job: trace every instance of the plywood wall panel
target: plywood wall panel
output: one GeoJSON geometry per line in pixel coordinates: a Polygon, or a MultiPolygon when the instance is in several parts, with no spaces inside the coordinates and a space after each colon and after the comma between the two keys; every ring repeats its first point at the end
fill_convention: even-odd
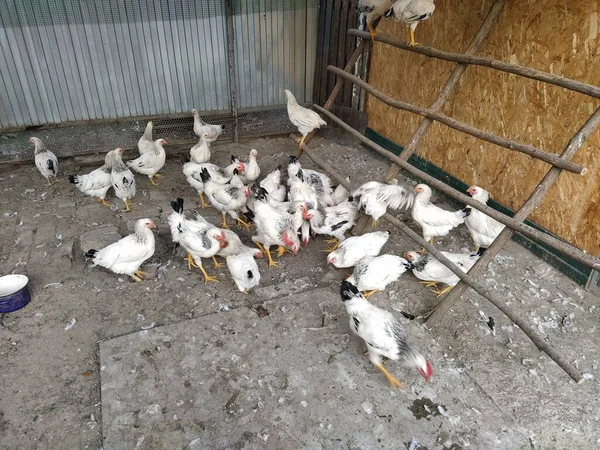
{"type": "MultiPolygon", "coordinates": [[[[571,137],[595,109],[600,106],[600,101],[543,83],[481,67],[470,66],[443,111],[449,116],[487,131],[539,147],[559,154],[571,137]]],[[[598,2],[594,0],[563,1],[559,0],[522,0],[508,2],[496,26],[478,54],[562,75],[600,86],[600,43],[598,33],[598,2]]],[[[480,141],[439,124],[433,124],[417,153],[467,183],[478,184],[490,191],[494,198],[515,210],[521,206],[549,168],[547,164],[518,153],[480,141]]],[[[563,173],[543,204],[531,216],[535,222],[593,254],[600,253],[600,132],[596,131],[573,160],[590,169],[586,177],[563,173]]],[[[377,43],[372,54],[369,82],[382,91],[398,99],[425,106],[432,103],[451,72],[453,64],[434,60],[377,43]]],[[[467,0],[459,1],[437,0],[435,15],[417,28],[417,41],[445,50],[464,52],[487,14],[493,1],[467,0]]],[[[421,117],[395,110],[369,96],[367,107],[370,127],[402,146],[420,124],[421,117]]],[[[407,32],[402,24],[387,20],[380,24],[380,32],[405,40],[407,32]]]]}

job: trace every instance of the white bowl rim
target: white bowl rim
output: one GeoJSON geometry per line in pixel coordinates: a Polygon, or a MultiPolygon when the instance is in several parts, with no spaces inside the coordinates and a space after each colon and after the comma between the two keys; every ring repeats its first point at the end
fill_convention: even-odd
{"type": "Polygon", "coordinates": [[[19,274],[11,274],[0,277],[0,299],[13,295],[27,286],[29,279],[27,276],[19,274]]]}

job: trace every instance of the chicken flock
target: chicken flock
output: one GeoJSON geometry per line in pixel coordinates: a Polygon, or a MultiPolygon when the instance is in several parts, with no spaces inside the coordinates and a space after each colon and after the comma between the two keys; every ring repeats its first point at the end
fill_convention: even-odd
{"type": "MultiPolygon", "coordinates": [[[[366,342],[370,361],[383,372],[393,388],[401,385],[382,365],[381,358],[400,359],[407,366],[416,368],[427,381],[432,375],[431,364],[407,341],[403,328],[390,313],[370,303],[367,298],[397,280],[408,270],[440,296],[459,281],[458,277],[437,260],[420,252],[408,251],[404,255],[380,254],[389,238],[389,231],[376,231],[346,238],[345,234],[352,228],[360,214],[371,216],[374,227],[387,210],[410,210],[413,220],[421,227],[424,239],[433,241],[465,222],[477,249],[472,253],[443,253],[466,273],[503,229],[503,225],[484,214],[469,207],[456,211],[447,211],[431,203],[431,188],[421,183],[411,190],[394,180],[390,184],[370,181],[349,192],[341,185],[335,186],[327,174],[304,168],[295,156],[290,156],[285,168],[279,166],[261,178],[257,149],[251,149],[246,162],[232,156],[229,166],[221,167],[211,163],[211,144],[222,134],[223,126],[204,123],[194,109],[194,131],[200,141],[190,150],[190,161],[183,165],[183,172],[189,184],[198,194],[203,208],[213,207],[221,213],[222,221],[217,225],[211,223],[198,211],[185,210],[183,198],[172,199],[168,223],[173,244],[185,251],[188,270],[198,269],[203,275],[205,284],[218,280],[207,272],[203,260],[212,259],[215,268],[224,267],[216,258],[224,258],[232,278],[239,291],[246,293],[259,285],[261,277],[256,258],[267,257],[269,267],[279,267],[270,250],[275,247],[278,258],[287,253],[296,254],[317,235],[329,236],[326,261],[337,268],[353,268],[353,273],[341,284],[340,293],[350,319],[350,328],[366,342]],[[237,234],[229,229],[228,216],[240,227],[254,231],[250,241],[257,247],[245,245],[237,234]],[[447,285],[445,289],[436,289],[439,284],[447,285]]],[[[110,188],[124,204],[124,212],[131,211],[137,187],[134,172],[147,176],[153,186],[165,163],[165,139],[153,139],[150,121],[138,142],[139,158],[123,162],[123,149],[118,148],[107,153],[103,165],[87,174],[69,176],[69,180],[84,194],[97,199],[103,206],[109,206],[106,196],[110,188]]],[[[117,274],[126,274],[139,283],[147,276],[140,267],[154,254],[155,242],[153,231],[157,224],[144,217],[136,222],[134,233],[102,249],[92,249],[85,254],[92,262],[117,274]]],[[[298,127],[303,137],[298,141],[301,147],[307,134],[327,124],[317,114],[299,105],[291,92],[286,91],[290,121],[298,127]]],[[[40,139],[31,137],[30,141],[35,145],[35,163],[41,174],[49,181],[58,175],[58,159],[44,145],[40,139]]],[[[471,186],[468,191],[475,200],[485,204],[490,195],[480,187],[471,186]]]]}

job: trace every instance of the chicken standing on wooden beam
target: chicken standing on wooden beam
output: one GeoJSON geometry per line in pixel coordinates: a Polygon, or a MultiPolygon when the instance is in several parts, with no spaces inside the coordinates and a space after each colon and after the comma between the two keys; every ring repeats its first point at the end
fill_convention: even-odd
{"type": "Polygon", "coordinates": [[[434,0],[397,0],[392,7],[396,21],[401,21],[407,24],[409,28],[409,45],[413,46],[417,45],[414,32],[419,22],[429,19],[435,10],[434,0]]]}
{"type": "Polygon", "coordinates": [[[347,281],[343,281],[340,288],[340,294],[350,319],[349,323],[352,331],[363,339],[367,346],[369,360],[384,374],[393,388],[403,387],[401,383],[383,367],[382,357],[402,361],[405,366],[417,369],[428,383],[433,374],[431,364],[412,345],[408,343],[404,329],[392,314],[371,304],[359,291],[357,287],[347,281]]]}
{"type": "Polygon", "coordinates": [[[377,33],[373,27],[372,24],[376,19],[391,9],[394,2],[393,0],[359,0],[357,7],[358,12],[363,14],[365,16],[366,24],[373,41],[377,33]]]}
{"type": "Polygon", "coordinates": [[[298,144],[298,149],[300,150],[308,134],[314,130],[322,127],[326,127],[327,123],[316,112],[299,105],[294,95],[288,90],[284,90],[284,94],[286,95],[288,116],[292,124],[297,127],[299,132],[302,134],[302,138],[295,140],[298,144]]]}

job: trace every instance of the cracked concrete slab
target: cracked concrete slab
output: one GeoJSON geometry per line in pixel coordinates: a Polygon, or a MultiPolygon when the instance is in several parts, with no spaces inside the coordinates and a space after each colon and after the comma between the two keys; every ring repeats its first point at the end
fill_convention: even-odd
{"type": "MultiPolygon", "coordinates": [[[[460,367],[451,362],[436,366],[433,382],[426,385],[417,372],[407,371],[397,363],[389,362],[387,367],[406,384],[403,390],[393,391],[383,376],[362,355],[365,346],[359,338],[350,333],[347,316],[338,292],[327,287],[265,302],[259,310],[243,307],[108,340],[100,344],[102,408],[104,449],[243,449],[264,448],[289,449],[446,448],[517,449],[528,441],[460,367]]],[[[441,349],[426,331],[411,323],[407,328],[410,335],[436,361],[443,360],[441,349]]]]}

